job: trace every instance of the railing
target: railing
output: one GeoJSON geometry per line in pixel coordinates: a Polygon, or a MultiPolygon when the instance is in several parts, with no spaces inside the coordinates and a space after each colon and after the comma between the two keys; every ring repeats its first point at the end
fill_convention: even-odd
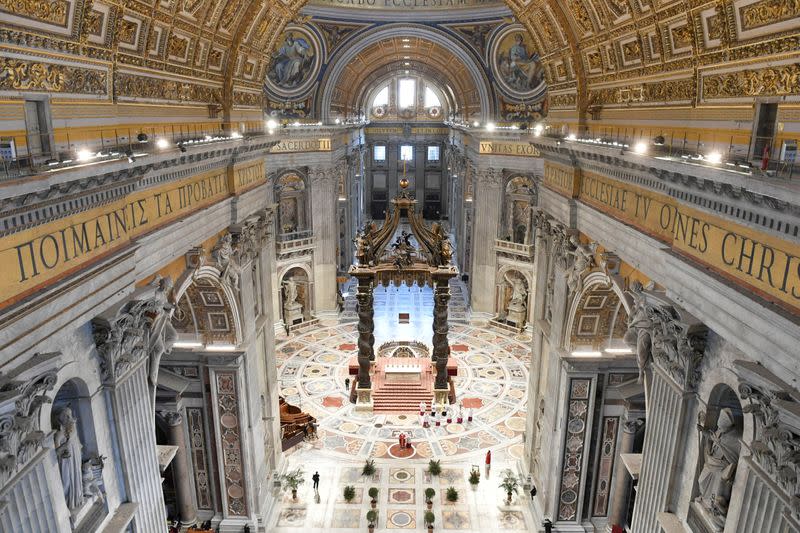
{"type": "Polygon", "coordinates": [[[277,251],[279,255],[287,254],[313,248],[314,244],[313,233],[310,229],[309,230],[301,231],[282,234],[279,234],[277,239],[277,251]]]}
{"type": "MultiPolygon", "coordinates": [[[[58,128],[53,131],[41,133],[0,134],[0,180],[14,179],[43,172],[99,161],[133,158],[176,147],[184,151],[187,146],[223,140],[274,135],[284,135],[320,127],[321,123],[302,123],[298,122],[281,124],[271,121],[251,121],[230,123],[206,121],[202,122],[139,126],[98,128],[72,127],[58,128]]],[[[331,128],[345,128],[353,125],[327,125],[331,128]]]]}
{"type": "MultiPolygon", "coordinates": [[[[606,126],[588,126],[580,129],[578,134],[573,136],[581,141],[593,140],[632,151],[639,150],[653,156],[681,159],[692,163],[720,168],[726,168],[756,175],[774,177],[790,180],[800,174],[800,168],[796,168],[797,139],[785,134],[770,137],[756,136],[747,131],[725,132],[705,132],[685,129],[633,128],[606,126]]],[[[547,132],[547,136],[562,139],[571,137],[547,132]]]]}
{"type": "Polygon", "coordinates": [[[534,244],[528,244],[516,243],[512,241],[504,240],[499,238],[495,240],[495,250],[527,258],[533,257],[534,248],[534,244]]]}

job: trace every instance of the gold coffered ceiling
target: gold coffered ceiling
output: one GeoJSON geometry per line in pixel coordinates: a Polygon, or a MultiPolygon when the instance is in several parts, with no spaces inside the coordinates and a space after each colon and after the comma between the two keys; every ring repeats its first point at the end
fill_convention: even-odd
{"type": "MultiPolygon", "coordinates": [[[[800,37],[800,3],[788,0],[676,0],[509,0],[508,6],[533,37],[542,56],[553,107],[595,107],[666,102],[701,104],[707,94],[717,99],[751,97],[763,87],[768,95],[794,95],[798,89],[796,69],[800,37]],[[735,63],[740,73],[724,73],[735,63]],[[777,85],[770,81],[775,77],[786,79],[777,85]]],[[[294,18],[306,0],[160,0],[123,2],[108,0],[0,0],[3,22],[0,31],[0,43],[6,46],[3,56],[18,51],[22,57],[4,63],[0,90],[35,90],[36,80],[26,79],[24,72],[36,72],[69,58],[74,64],[59,69],[76,78],[61,84],[75,93],[124,101],[131,98],[223,104],[227,108],[235,102],[254,102],[252,96],[262,85],[271,54],[285,25],[294,18]],[[46,66],[22,71],[24,75],[9,76],[8,70],[28,61],[46,66]],[[110,91],[97,90],[98,69],[105,70],[110,91]],[[80,85],[84,76],[95,81],[85,92],[80,85]]],[[[378,60],[370,55],[363,57],[375,67],[359,69],[360,76],[375,70],[378,60]]],[[[400,60],[392,42],[383,52],[393,55],[384,64],[400,60]]]]}

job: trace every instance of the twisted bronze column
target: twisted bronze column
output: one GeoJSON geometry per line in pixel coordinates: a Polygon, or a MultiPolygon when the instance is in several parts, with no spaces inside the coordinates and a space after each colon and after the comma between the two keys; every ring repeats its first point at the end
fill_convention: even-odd
{"type": "Polygon", "coordinates": [[[371,387],[370,370],[370,363],[375,360],[374,351],[374,320],[373,289],[369,278],[359,278],[357,291],[358,313],[359,320],[357,329],[359,334],[358,343],[358,361],[359,367],[358,378],[358,388],[367,389],[371,387]]]}
{"type": "Polygon", "coordinates": [[[448,278],[435,280],[434,297],[433,324],[433,335],[432,339],[433,347],[432,359],[436,368],[435,389],[444,389],[449,387],[447,372],[447,364],[450,351],[448,337],[448,304],[450,299],[449,282],[449,276],[448,278]]]}

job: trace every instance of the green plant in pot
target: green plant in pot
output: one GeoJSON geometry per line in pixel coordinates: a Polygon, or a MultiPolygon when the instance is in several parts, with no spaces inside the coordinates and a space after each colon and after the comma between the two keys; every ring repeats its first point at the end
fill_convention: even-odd
{"type": "Polygon", "coordinates": [[[370,496],[371,500],[371,505],[374,510],[376,508],[377,500],[377,499],[379,491],[377,487],[371,487],[368,491],[368,495],[370,496]]]}
{"type": "Polygon", "coordinates": [[[435,516],[433,512],[429,510],[425,512],[424,516],[424,520],[427,525],[428,529],[429,532],[433,530],[433,525],[435,520],[435,516]]]}
{"type": "Polygon", "coordinates": [[[354,489],[356,488],[351,485],[349,485],[344,487],[343,496],[346,502],[349,503],[353,500],[356,494],[356,490],[354,489]]]}
{"type": "Polygon", "coordinates": [[[434,476],[438,476],[441,472],[441,468],[440,461],[431,459],[429,462],[428,472],[432,475],[434,476]]]}
{"type": "Polygon", "coordinates": [[[362,469],[362,476],[371,476],[375,474],[376,469],[374,460],[367,459],[362,469]]]}
{"type": "Polygon", "coordinates": [[[446,489],[446,498],[449,502],[453,503],[457,502],[459,498],[459,494],[456,488],[452,486],[451,486],[446,489]]]}
{"type": "Polygon", "coordinates": [[[432,507],[433,502],[432,500],[436,493],[434,489],[431,487],[429,487],[425,489],[424,494],[426,499],[427,507],[430,510],[432,507]]]}
{"type": "Polygon", "coordinates": [[[477,486],[480,481],[480,474],[479,470],[475,469],[474,469],[470,471],[469,478],[468,477],[469,482],[472,486],[474,488],[477,486]]]}
{"type": "Polygon", "coordinates": [[[299,467],[287,473],[282,476],[282,481],[283,485],[291,490],[293,499],[297,499],[297,488],[305,482],[303,467],[299,467]]]}
{"type": "Polygon", "coordinates": [[[368,523],[368,528],[370,532],[373,532],[377,521],[378,516],[378,512],[373,509],[367,512],[366,516],[368,523]]]}
{"type": "Polygon", "coordinates": [[[502,472],[502,480],[499,486],[501,488],[507,493],[507,504],[510,504],[513,494],[518,492],[519,485],[519,481],[511,469],[507,469],[502,472]]]}

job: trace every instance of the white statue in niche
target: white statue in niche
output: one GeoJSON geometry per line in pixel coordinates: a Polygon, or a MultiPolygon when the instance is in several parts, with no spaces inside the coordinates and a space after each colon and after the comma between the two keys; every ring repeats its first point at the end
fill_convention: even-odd
{"type": "Polygon", "coordinates": [[[302,311],[303,307],[301,303],[297,302],[298,293],[297,283],[292,276],[283,281],[284,295],[285,298],[283,306],[284,310],[284,319],[287,325],[295,324],[297,320],[302,320],[303,316],[302,311]]]}
{"type": "Polygon", "coordinates": [[[505,281],[511,288],[512,293],[509,301],[507,305],[507,315],[506,320],[514,323],[517,327],[522,328],[525,323],[527,315],[527,290],[525,286],[524,279],[520,276],[510,276],[508,272],[504,274],[505,281]]]}
{"type": "Polygon", "coordinates": [[[287,304],[295,303],[298,295],[297,284],[291,276],[284,283],[286,303],[287,304]]]}
{"type": "Polygon", "coordinates": [[[703,448],[704,460],[703,467],[698,478],[700,494],[696,499],[710,514],[716,526],[723,527],[727,512],[740,452],[740,443],[741,435],[736,423],[733,412],[730,408],[723,408],[719,414],[716,430],[705,429],[701,424],[698,429],[705,442],[703,448]]]}
{"type": "Polygon", "coordinates": [[[84,500],[82,465],[82,447],[77,430],[77,424],[70,407],[65,407],[58,412],[56,419],[58,426],[54,436],[54,442],[66,504],[70,511],[75,511],[83,504],[84,500]]]}

